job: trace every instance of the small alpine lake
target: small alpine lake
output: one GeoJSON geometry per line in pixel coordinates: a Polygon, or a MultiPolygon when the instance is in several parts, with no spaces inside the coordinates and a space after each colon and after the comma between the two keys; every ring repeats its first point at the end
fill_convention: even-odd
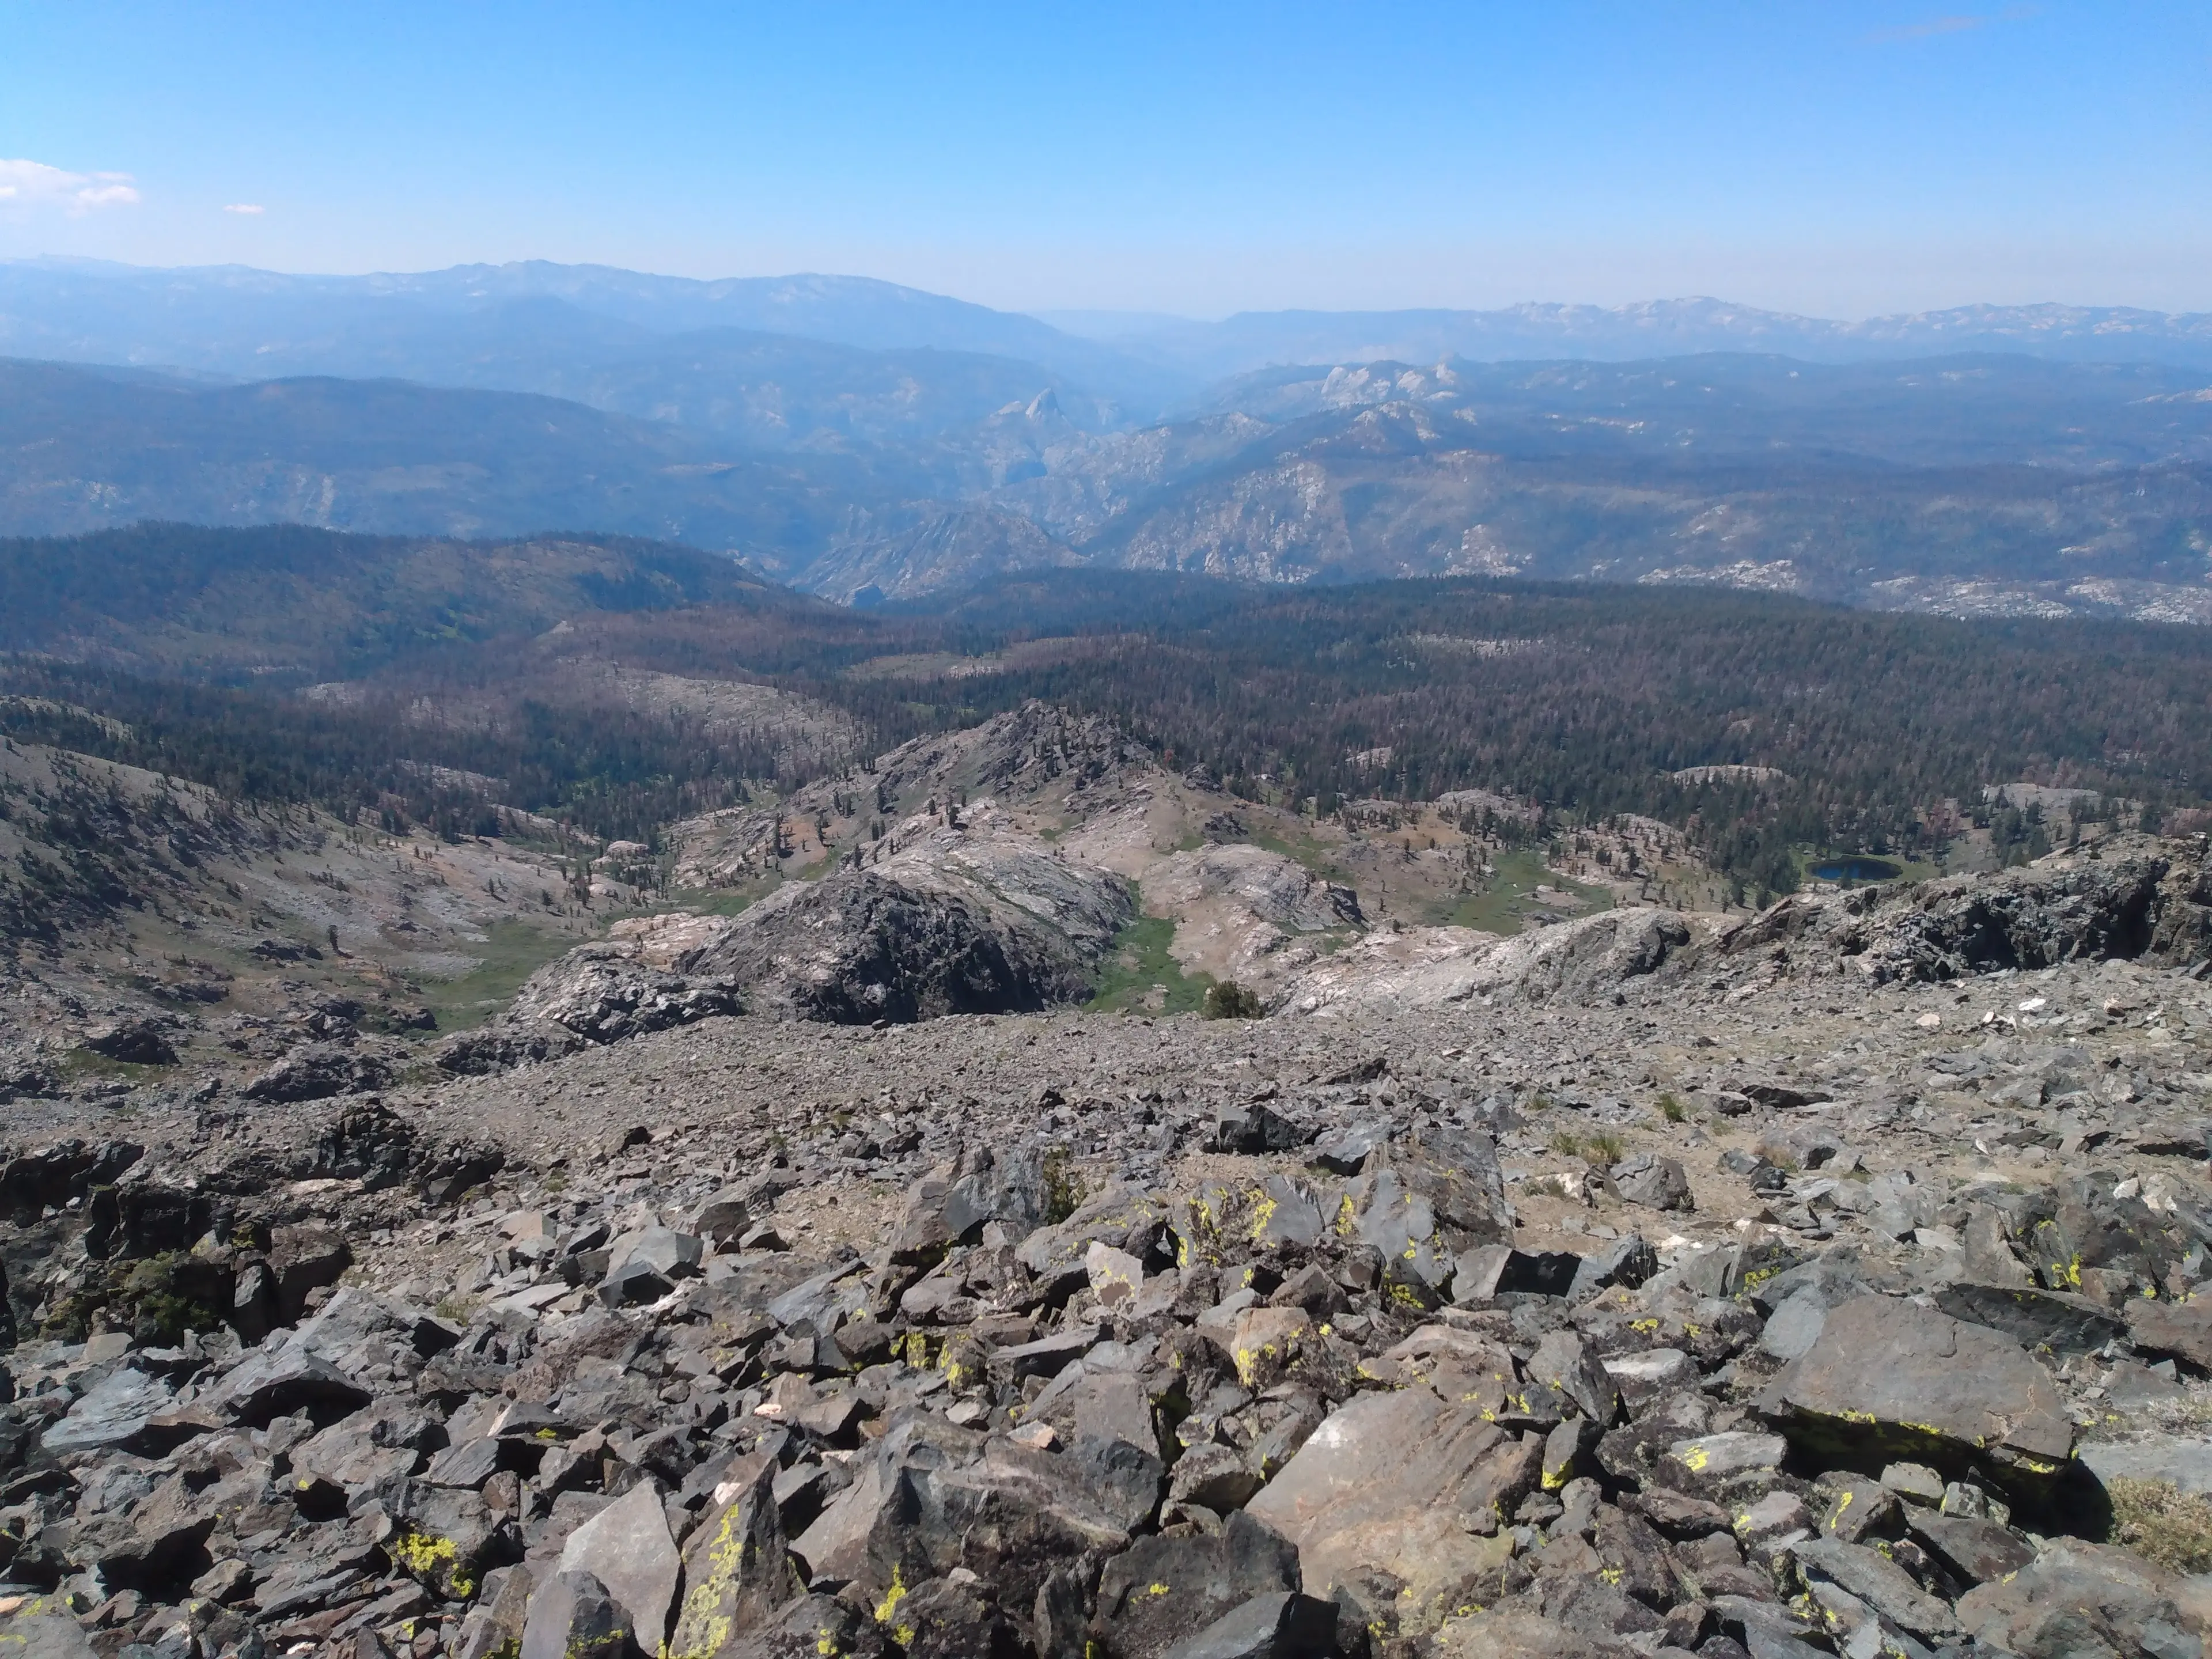
{"type": "Polygon", "coordinates": [[[1827,882],[1841,883],[1880,882],[1897,879],[1904,874],[1903,866],[1890,861],[1863,855],[1831,860],[1810,866],[1809,872],[1814,878],[1827,882]]]}

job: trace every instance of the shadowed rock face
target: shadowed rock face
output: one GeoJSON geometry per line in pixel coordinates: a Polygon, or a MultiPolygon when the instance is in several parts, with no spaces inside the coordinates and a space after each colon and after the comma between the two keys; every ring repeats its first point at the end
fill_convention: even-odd
{"type": "Polygon", "coordinates": [[[684,961],[684,969],[741,985],[763,1007],[836,1023],[904,1022],[949,1014],[1032,1012],[1088,996],[1100,957],[1135,913],[1127,885],[1109,872],[1062,858],[1034,837],[998,833],[988,823],[971,829],[948,824],[923,830],[880,862],[838,869],[816,883],[787,886],[745,912],[684,961]]]}
{"type": "Polygon", "coordinates": [[[1069,932],[973,878],[929,879],[922,872],[869,871],[842,873],[763,902],[704,955],[702,964],[754,988],[765,1006],[781,1006],[799,1017],[842,1023],[905,1022],[950,1014],[1034,1012],[1089,995],[1097,957],[1133,911],[1125,888],[1103,872],[1091,872],[1064,884],[1078,890],[1069,932]]]}
{"type": "Polygon", "coordinates": [[[817,881],[789,884],[735,918],[673,917],[620,925],[612,941],[581,947],[532,977],[506,1021],[447,1045],[447,1069],[476,1070],[518,1059],[530,1031],[553,1031],[536,1049],[556,1054],[581,1040],[599,1044],[746,1008],[836,1024],[903,1023],[948,1015],[1036,1012],[1089,996],[1101,957],[1135,912],[1127,884],[1112,873],[1061,857],[1036,838],[1000,831],[988,823],[924,826],[878,863],[842,866],[817,881]]]}
{"type": "Polygon", "coordinates": [[[2212,876],[2195,860],[2155,856],[1956,877],[1915,886],[1875,890],[1839,896],[1795,896],[1716,936],[1711,953],[1734,957],[1802,941],[1851,959],[1875,983],[1942,981],[2007,969],[2034,969],[2071,961],[2149,958],[2180,965],[2203,960],[2212,951],[2212,876]]]}

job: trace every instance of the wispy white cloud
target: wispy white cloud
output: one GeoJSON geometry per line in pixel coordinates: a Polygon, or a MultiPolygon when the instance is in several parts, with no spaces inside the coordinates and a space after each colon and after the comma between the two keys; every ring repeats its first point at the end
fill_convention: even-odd
{"type": "Polygon", "coordinates": [[[266,211],[263,205],[255,204],[232,204],[224,205],[222,210],[230,214],[249,216],[261,216],[266,211]]]}
{"type": "Polygon", "coordinates": [[[0,158],[0,208],[58,208],[74,216],[108,207],[136,204],[141,198],[128,173],[80,173],[26,159],[0,158]]]}
{"type": "Polygon", "coordinates": [[[1891,44],[1929,39],[1977,30],[1991,25],[2025,21],[2039,15],[2040,6],[2031,4],[2012,4],[1996,15],[1949,15],[1915,23],[1876,30],[1864,38],[1870,44],[1891,44]]]}
{"type": "Polygon", "coordinates": [[[1978,15],[1954,15],[1912,24],[1875,31],[1866,38],[1871,44],[1884,44],[1907,41],[1966,32],[1985,27],[1992,19],[1978,15]]]}

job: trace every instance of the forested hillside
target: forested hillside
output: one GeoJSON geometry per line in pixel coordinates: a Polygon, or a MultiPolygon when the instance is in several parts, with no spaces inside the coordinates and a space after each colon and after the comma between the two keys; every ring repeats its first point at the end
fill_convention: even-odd
{"type": "Polygon", "coordinates": [[[1327,815],[1345,800],[1482,788],[1537,802],[1559,824],[1633,811],[1681,825],[1717,865],[1758,889],[1787,883],[1791,848],[1924,854],[1980,812],[1986,787],[2025,780],[2094,792],[2086,811],[2154,815],[2212,798],[2212,634],[2081,620],[1976,622],[1850,612],[1784,597],[1685,588],[1559,586],[1470,578],[1285,591],[1185,576],[1066,571],[857,613],[771,586],[714,556],[643,544],[560,538],[495,546],[378,540],[295,531],[149,531],[0,548],[10,644],[0,730],[204,781],[222,789],[471,828],[495,804],[567,817],[599,835],[647,840],[670,818],[795,784],[921,732],[966,724],[1033,697],[1114,717],[1133,733],[1239,792],[1327,815]],[[161,563],[166,587],[139,580],[149,558],[161,563]]]}

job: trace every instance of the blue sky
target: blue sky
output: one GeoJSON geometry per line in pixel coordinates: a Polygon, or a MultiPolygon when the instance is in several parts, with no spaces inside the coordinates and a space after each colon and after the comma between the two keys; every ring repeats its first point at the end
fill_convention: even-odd
{"type": "Polygon", "coordinates": [[[1012,308],[1117,307],[1215,316],[1242,308],[1498,305],[1530,298],[1609,302],[1696,292],[1828,316],[2036,299],[2212,310],[2212,9],[2201,4],[1744,4],[890,6],[129,3],[1,2],[0,257],[66,252],[161,264],[233,261],[291,270],[406,270],[536,256],[709,276],[823,269],[878,276],[1012,308]]]}

